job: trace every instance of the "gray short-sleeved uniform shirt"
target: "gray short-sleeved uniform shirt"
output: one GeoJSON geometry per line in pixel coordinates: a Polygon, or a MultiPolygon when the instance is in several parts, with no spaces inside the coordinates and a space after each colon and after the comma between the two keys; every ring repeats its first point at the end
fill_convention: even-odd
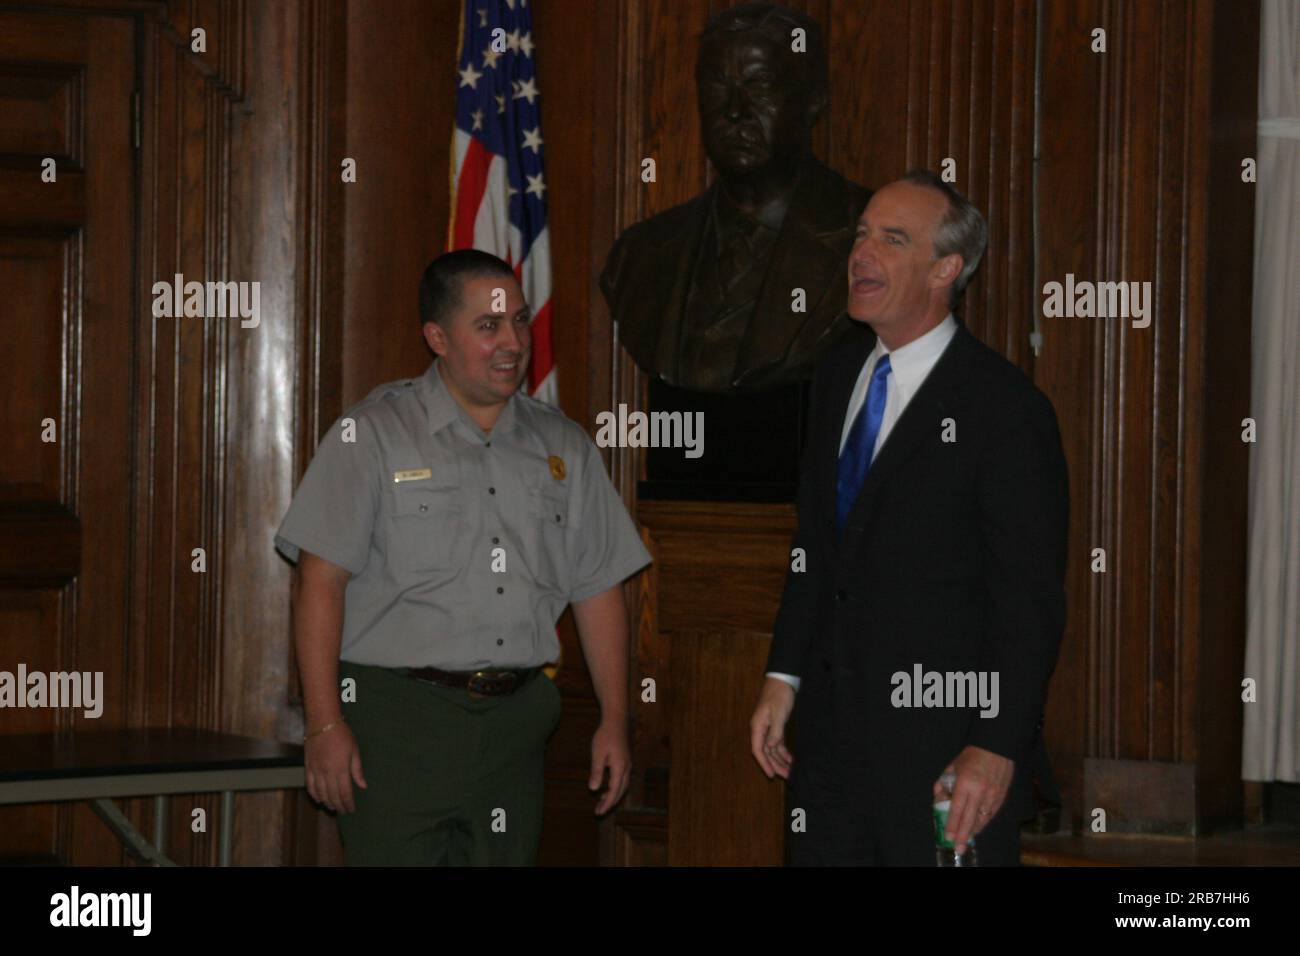
{"type": "Polygon", "coordinates": [[[557,410],[520,392],[508,401],[490,435],[483,432],[447,391],[436,360],[422,378],[383,384],[345,414],[323,438],[274,540],[277,549],[293,562],[304,549],[353,573],[347,585],[340,659],[355,663],[394,667],[432,666],[450,670],[540,666],[558,659],[560,650],[554,627],[567,604],[593,598],[646,566],[651,561],[594,445],[582,428],[557,410]]]}

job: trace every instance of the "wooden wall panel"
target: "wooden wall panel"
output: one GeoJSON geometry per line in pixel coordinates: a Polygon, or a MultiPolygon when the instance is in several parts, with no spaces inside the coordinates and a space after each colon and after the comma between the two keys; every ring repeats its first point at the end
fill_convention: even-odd
{"type": "MultiPolygon", "coordinates": [[[[66,309],[44,309],[25,344],[33,371],[41,354],[45,386],[22,389],[27,416],[41,403],[60,423],[60,443],[23,458],[42,466],[21,482],[56,506],[43,521],[48,544],[20,567],[0,566],[6,584],[59,589],[20,592],[40,601],[43,637],[29,667],[104,670],[106,701],[99,727],[190,726],[293,740],[302,731],[290,681],[287,574],[270,541],[298,475],[295,436],[299,355],[335,370],[329,392],[337,400],[338,300],[326,275],[337,275],[338,222],[321,207],[333,200],[319,178],[331,133],[341,138],[342,67],[342,0],[247,5],[241,0],[52,0],[28,6],[20,29],[6,19],[4,62],[20,69],[0,94],[16,106],[7,152],[49,151],[61,161],[59,186],[46,186],[38,207],[55,228],[36,238],[17,192],[0,172],[0,222],[20,224],[40,243],[62,243],[57,273],[66,309]],[[259,282],[261,325],[245,330],[236,318],[154,318],[151,286],[180,272],[186,279],[259,282]],[[206,572],[191,570],[193,548],[206,550],[206,572]],[[206,30],[207,50],[191,49],[191,29],[206,30]]],[[[116,840],[84,805],[9,809],[0,852],[45,850],[77,864],[115,864],[126,859],[116,840]]],[[[271,793],[237,800],[235,861],[268,864],[315,857],[311,833],[300,856],[296,798],[271,793]]],[[[215,863],[217,799],[185,796],[171,800],[169,852],[181,863],[215,863]],[[201,805],[208,812],[208,833],[190,833],[190,810],[201,805]]],[[[30,533],[31,518],[7,513],[0,523],[6,545],[30,533]]],[[[145,833],[151,828],[151,801],[123,801],[127,816],[145,833]]],[[[80,715],[45,712],[40,729],[83,725],[80,715]]]]}
{"type": "MultiPolygon", "coordinates": [[[[220,78],[220,49],[244,42],[242,30],[229,27],[216,7],[181,10],[182,21],[144,23],[146,46],[141,124],[142,201],[140,223],[142,303],[136,365],[138,402],[136,471],[142,492],[136,500],[139,541],[134,572],[137,624],[130,651],[145,679],[133,683],[131,695],[135,726],[221,728],[221,612],[226,567],[223,515],[228,478],[223,469],[228,444],[242,439],[228,421],[225,388],[229,345],[233,337],[250,334],[234,318],[153,318],[149,291],[157,280],[171,283],[178,272],[187,281],[250,280],[229,274],[228,221],[230,177],[229,126],[237,92],[220,78]],[[189,31],[200,26],[206,31],[207,53],[192,51],[189,31]],[[195,549],[203,549],[206,571],[194,571],[195,549]]],[[[202,806],[211,822],[219,820],[217,798],[207,795],[172,799],[167,843],[178,862],[216,862],[216,823],[198,835],[190,830],[191,810],[202,806]]],[[[153,815],[147,801],[138,801],[138,813],[153,815]]]]}
{"type": "Polygon", "coordinates": [[[1197,831],[1238,822],[1244,813],[1241,774],[1242,716],[1240,698],[1245,645],[1247,524],[1249,468],[1247,446],[1240,441],[1242,420],[1251,414],[1251,337],[1248,333],[1254,263],[1255,186],[1241,181],[1241,161],[1257,149],[1259,6],[1202,3],[1189,16],[1192,68],[1188,94],[1188,157],[1193,169],[1185,196],[1189,245],[1184,294],[1196,336],[1188,342],[1186,421],[1199,423],[1199,446],[1190,440],[1181,466],[1188,472],[1188,497],[1197,503],[1198,538],[1189,528],[1178,544],[1186,567],[1178,597],[1187,632],[1196,638],[1196,687],[1185,689],[1183,711],[1196,713],[1197,831]]]}
{"type": "MultiPolygon", "coordinates": [[[[7,633],[0,642],[0,670],[103,672],[102,727],[125,723],[124,690],[129,673],[122,650],[130,615],[124,543],[129,539],[129,510],[121,505],[130,490],[130,393],[122,387],[122,370],[131,364],[133,291],[130,274],[132,213],[130,111],[136,43],[130,23],[108,16],[54,17],[37,10],[6,11],[0,17],[0,101],[5,102],[6,160],[0,177],[0,269],[5,275],[4,325],[14,336],[4,372],[13,400],[0,404],[4,430],[17,440],[0,484],[0,524],[6,552],[0,613],[7,633]],[[45,148],[56,161],[56,181],[41,181],[45,148]],[[57,428],[55,443],[41,441],[47,417],[57,428]]],[[[84,806],[6,807],[0,827],[0,854],[43,853],[87,863],[116,863],[116,843],[84,806]]],[[[80,708],[0,711],[0,734],[95,727],[80,708]]]]}
{"type": "MultiPolygon", "coordinates": [[[[141,475],[137,583],[141,613],[133,651],[146,675],[134,698],[139,725],[194,726],[291,741],[302,734],[301,708],[291,662],[287,566],[272,550],[271,539],[305,464],[303,433],[310,434],[339,394],[340,153],[343,111],[343,3],[316,0],[290,5],[215,1],[169,4],[166,17],[145,22],[140,281],[143,288],[178,271],[190,278],[259,283],[259,325],[244,329],[238,319],[154,319],[142,336],[136,386],[140,399],[137,473],[141,475]],[[207,573],[190,571],[194,547],[207,550],[207,573]],[[207,52],[190,49],[190,30],[206,29],[207,52]]],[[[234,860],[248,865],[316,861],[316,813],[302,794],[274,792],[241,796],[236,802],[234,860]]],[[[175,798],[170,811],[169,846],[180,861],[212,864],[217,855],[218,800],[207,795],[175,798]],[[210,822],[207,834],[190,833],[190,810],[203,807],[210,822]]]]}
{"type": "Polygon", "coordinates": [[[762,631],[746,633],[732,622],[724,632],[672,631],[671,696],[660,704],[668,709],[671,754],[668,844],[668,863],[677,866],[745,866],[760,862],[780,862],[783,851],[784,787],[779,780],[767,781],[748,749],[749,719],[756,697],[752,681],[735,680],[736,674],[760,674],[768,657],[770,624],[764,622],[762,631]]]}
{"type": "MultiPolygon", "coordinates": [[[[457,33],[461,3],[456,0],[401,0],[383,3],[349,3],[347,13],[346,154],[357,161],[357,181],[345,187],[342,401],[334,416],[385,381],[422,374],[432,357],[419,334],[418,283],[427,262],[445,249],[449,206],[448,168],[455,102],[457,33]]],[[[327,427],[334,419],[328,416],[320,425],[327,427]]]]}
{"type": "MultiPolygon", "coordinates": [[[[1060,424],[1068,469],[1071,505],[1069,530],[1070,558],[1067,563],[1067,625],[1055,676],[1051,682],[1044,729],[1057,777],[1072,813],[1081,813],[1082,765],[1079,755],[1096,753],[1099,745],[1098,708],[1112,677],[1100,667],[1102,636],[1112,627],[1102,592],[1107,580],[1089,573],[1089,542],[1098,539],[1100,509],[1109,485],[1101,479],[1104,467],[1102,456],[1113,444],[1113,436],[1104,433],[1094,397],[1102,388],[1102,368],[1098,359],[1105,330],[1103,323],[1081,321],[1044,323],[1045,348],[1035,363],[1036,381],[1051,397],[1060,424]]],[[[1101,63],[1078,38],[1089,36],[1097,12],[1083,3],[1064,6],[1040,24],[1042,46],[1054,66],[1041,70],[1039,158],[1035,196],[1040,205],[1049,203],[1056,228],[1043,230],[1036,246],[1038,262],[1037,285],[1064,275],[1063,264],[1095,267],[1089,236],[1095,231],[1098,203],[1099,122],[1095,122],[1101,63]],[[1075,104],[1072,111],[1049,111],[1044,104],[1075,104]],[[1071,114],[1094,118],[1085,124],[1070,119],[1071,114]]],[[[1040,297],[1032,287],[1036,309],[1040,297]]]]}
{"type": "MultiPolygon", "coordinates": [[[[64,607],[69,603],[63,588],[29,589],[0,589],[0,646],[3,650],[0,668],[13,672],[20,661],[32,670],[67,669],[61,664],[66,658],[68,626],[64,607]]],[[[8,860],[65,858],[69,809],[65,804],[0,806],[0,853],[8,860]]],[[[48,733],[63,719],[58,712],[33,709],[17,709],[4,712],[0,734],[48,733]]]]}
{"type": "MultiPolygon", "coordinates": [[[[339,173],[342,150],[344,35],[341,3],[314,1],[295,4],[258,4],[249,8],[248,85],[245,105],[232,116],[230,220],[246,225],[230,234],[230,276],[260,280],[262,319],[258,329],[230,329],[225,386],[229,441],[225,452],[224,570],[221,725],[232,732],[296,742],[303,734],[301,700],[290,648],[289,565],[269,546],[320,427],[321,409],[337,403],[339,390],[342,184],[339,173]]],[[[264,864],[312,864],[319,860],[319,830],[334,827],[330,815],[314,810],[304,791],[242,795],[237,804],[235,859],[264,864]]]]}
{"type": "Polygon", "coordinates": [[[1240,816],[1238,670],[1244,638],[1245,450],[1238,437],[1249,394],[1249,336],[1209,336],[1212,311],[1202,276],[1213,275],[1235,311],[1249,299],[1252,196],[1239,182],[1239,160],[1251,151],[1258,13],[1230,19],[1216,3],[1116,4],[1084,2],[1048,8],[1042,83],[1040,281],[1075,279],[1150,281],[1155,295],[1149,329],[1116,319],[1044,319],[1045,351],[1035,375],[1059,411],[1070,466],[1072,501],[1069,627],[1049,706],[1049,740],[1067,778],[1069,807],[1074,817],[1090,812],[1086,792],[1113,792],[1114,773],[1097,761],[1117,760],[1130,778],[1149,766],[1148,788],[1179,781],[1199,791],[1177,796],[1177,805],[1196,808],[1189,818],[1159,820],[1162,829],[1193,833],[1240,816]],[[1203,210],[1210,196],[1223,207],[1224,228],[1210,226],[1203,210]],[[1107,573],[1089,571],[1091,549],[1106,549],[1107,573]],[[1107,30],[1108,52],[1091,52],[1091,30],[1107,30]],[[1198,773],[1166,776],[1162,764],[1195,764],[1198,773]],[[1216,627],[1208,632],[1201,611],[1206,600],[1216,609],[1216,627]],[[1095,785],[1084,780],[1082,757],[1094,758],[1095,785]],[[1210,146],[1221,139],[1224,153],[1212,164],[1210,146]],[[1203,578],[1204,555],[1218,571],[1203,578]],[[1229,64],[1223,57],[1230,48],[1243,57],[1229,64]]]}
{"type": "MultiPolygon", "coordinates": [[[[0,238],[0,285],[9,301],[7,321],[10,358],[16,368],[40,371],[35,375],[6,375],[0,386],[0,404],[13,425],[37,423],[60,410],[65,382],[61,373],[65,353],[78,331],[66,321],[50,322],[47,317],[64,315],[64,295],[77,289],[80,245],[78,233],[58,235],[6,235],[0,238]]],[[[42,443],[35,454],[5,456],[0,463],[0,493],[8,506],[23,502],[64,503],[60,443],[42,443]]]]}

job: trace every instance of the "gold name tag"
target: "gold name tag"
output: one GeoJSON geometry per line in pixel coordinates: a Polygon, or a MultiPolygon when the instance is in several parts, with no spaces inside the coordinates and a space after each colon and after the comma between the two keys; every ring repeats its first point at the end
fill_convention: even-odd
{"type": "Polygon", "coordinates": [[[396,471],[392,480],[396,483],[432,478],[432,471],[429,467],[421,469],[416,469],[396,471]]]}

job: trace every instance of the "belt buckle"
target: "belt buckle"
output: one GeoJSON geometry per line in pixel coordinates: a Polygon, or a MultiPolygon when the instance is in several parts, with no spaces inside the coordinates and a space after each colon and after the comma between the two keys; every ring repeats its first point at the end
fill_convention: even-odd
{"type": "Polygon", "coordinates": [[[467,684],[467,690],[472,697],[498,696],[500,692],[494,693],[488,688],[498,688],[503,683],[509,680],[513,691],[513,685],[517,680],[517,675],[511,671],[495,670],[480,670],[474,672],[470,677],[467,684]]]}

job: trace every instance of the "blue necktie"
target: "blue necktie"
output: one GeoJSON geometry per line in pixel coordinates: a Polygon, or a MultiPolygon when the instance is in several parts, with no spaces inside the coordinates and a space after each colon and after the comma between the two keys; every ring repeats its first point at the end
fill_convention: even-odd
{"type": "Polygon", "coordinates": [[[837,491],[836,529],[841,532],[860,490],[871,463],[874,447],[881,427],[887,399],[887,378],[891,370],[889,355],[880,358],[873,372],[866,398],[855,420],[839,460],[837,491]]]}

